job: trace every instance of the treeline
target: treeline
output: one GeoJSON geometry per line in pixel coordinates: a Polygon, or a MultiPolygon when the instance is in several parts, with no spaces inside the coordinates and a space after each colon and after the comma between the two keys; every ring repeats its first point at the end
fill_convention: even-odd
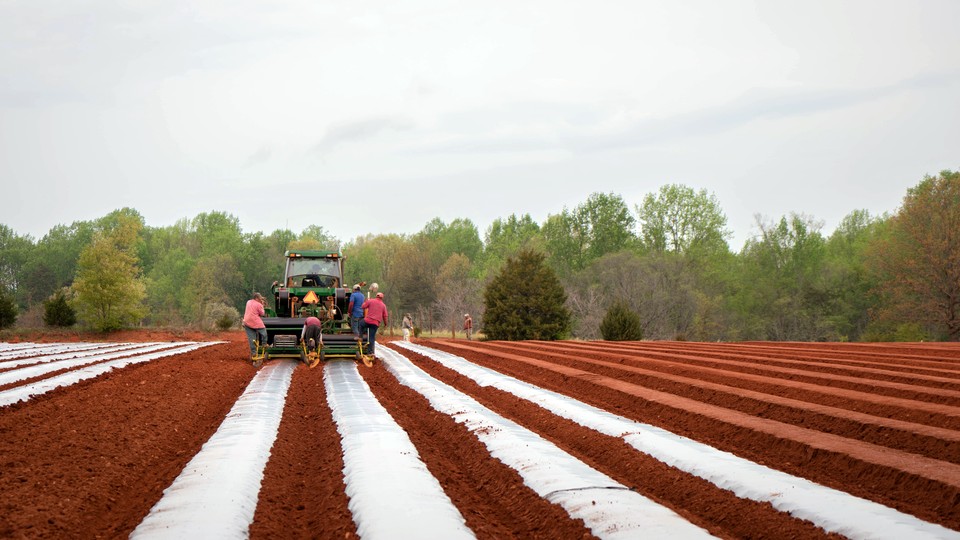
{"type": "Polygon", "coordinates": [[[393,314],[412,313],[419,327],[451,328],[468,312],[479,322],[485,309],[484,293],[498,279],[506,261],[523,251],[539,252],[563,285],[566,307],[572,314],[570,337],[599,338],[602,319],[613,305],[637,314],[644,337],[651,339],[844,341],[915,340],[960,340],[960,172],[944,171],[909,189],[896,213],[874,216],[863,210],[852,211],[828,237],[822,233],[822,222],[800,213],[769,221],[757,217],[758,233],[737,252],[730,250],[727,220],[714,195],[682,185],[666,185],[631,205],[617,194],[594,193],[573,209],[565,209],[539,223],[526,214],[498,218],[483,233],[468,219],[429,221],[419,233],[367,235],[342,243],[318,224],[298,233],[288,230],[244,233],[237,218],[225,212],[205,213],[167,227],[149,227],[134,209],[122,209],[96,220],[56,226],[38,241],[0,225],[0,327],[13,311],[22,327],[56,322],[49,313],[69,307],[83,325],[103,330],[135,324],[210,327],[224,320],[232,323],[252,291],[266,291],[282,274],[285,249],[340,248],[346,257],[347,282],[378,281],[393,314]]]}

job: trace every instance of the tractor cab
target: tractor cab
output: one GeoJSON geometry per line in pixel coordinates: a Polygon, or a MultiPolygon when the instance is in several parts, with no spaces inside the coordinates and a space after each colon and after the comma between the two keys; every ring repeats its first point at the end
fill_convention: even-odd
{"type": "Polygon", "coordinates": [[[266,314],[273,317],[290,317],[303,318],[314,316],[327,323],[343,317],[344,313],[338,313],[339,299],[344,299],[348,297],[346,289],[342,286],[343,266],[343,258],[339,252],[302,250],[285,252],[286,263],[283,281],[274,282],[272,289],[275,307],[266,314]]]}

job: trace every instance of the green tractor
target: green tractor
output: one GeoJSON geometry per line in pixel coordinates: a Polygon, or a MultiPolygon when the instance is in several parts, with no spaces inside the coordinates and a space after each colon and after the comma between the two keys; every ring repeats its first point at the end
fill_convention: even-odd
{"type": "Polygon", "coordinates": [[[274,307],[266,306],[266,316],[262,318],[268,335],[267,344],[261,344],[257,354],[264,360],[277,357],[290,357],[297,358],[313,367],[319,362],[331,358],[353,358],[369,365],[370,361],[363,353],[364,345],[360,339],[352,333],[347,310],[351,290],[343,285],[343,255],[338,251],[298,250],[285,252],[286,264],[283,282],[274,282],[271,288],[274,307]],[[308,350],[307,344],[302,342],[301,336],[308,317],[317,317],[321,322],[321,342],[316,352],[308,350]]]}

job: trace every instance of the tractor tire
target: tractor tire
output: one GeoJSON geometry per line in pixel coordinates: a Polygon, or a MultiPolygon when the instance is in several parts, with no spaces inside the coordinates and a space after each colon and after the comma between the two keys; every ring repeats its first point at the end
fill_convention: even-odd
{"type": "Polygon", "coordinates": [[[325,360],[325,354],[323,350],[322,349],[319,353],[319,358],[321,363],[323,363],[325,360]]]}
{"type": "Polygon", "coordinates": [[[305,364],[307,364],[308,360],[306,352],[302,349],[300,349],[299,353],[300,361],[305,364]]]}

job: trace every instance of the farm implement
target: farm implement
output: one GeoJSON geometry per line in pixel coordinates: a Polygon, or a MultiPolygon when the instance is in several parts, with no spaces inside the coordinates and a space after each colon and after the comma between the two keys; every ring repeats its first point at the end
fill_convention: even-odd
{"type": "Polygon", "coordinates": [[[371,358],[364,354],[365,343],[351,332],[347,309],[351,290],[343,286],[343,258],[340,252],[307,250],[285,252],[286,263],[283,281],[274,282],[271,288],[274,305],[265,307],[266,315],[263,319],[267,334],[267,342],[258,344],[256,359],[258,363],[274,358],[286,357],[298,359],[312,367],[325,360],[336,358],[348,358],[364,362],[368,366],[372,365],[371,358]],[[320,321],[320,333],[312,349],[307,339],[301,338],[309,317],[314,317],[320,321]]]}

